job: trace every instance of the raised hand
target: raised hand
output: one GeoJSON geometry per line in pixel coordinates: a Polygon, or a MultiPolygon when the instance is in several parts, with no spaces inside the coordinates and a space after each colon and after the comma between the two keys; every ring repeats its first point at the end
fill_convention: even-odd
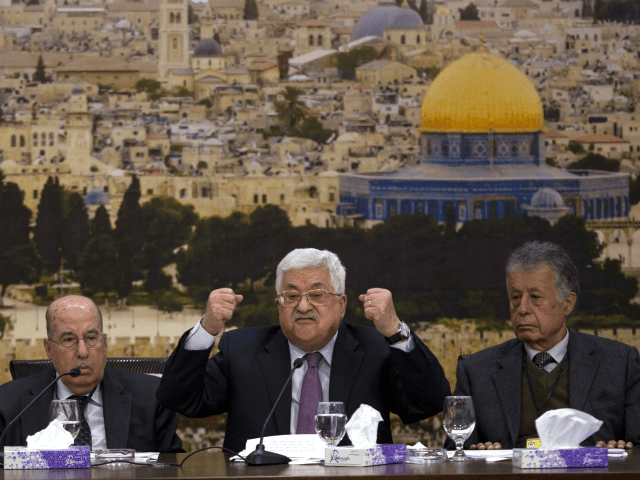
{"type": "Polygon", "coordinates": [[[389,337],[395,334],[399,328],[400,322],[396,314],[392,298],[392,294],[389,290],[378,288],[370,288],[365,295],[359,295],[359,300],[364,303],[365,310],[364,310],[366,318],[373,321],[377,330],[385,336],[389,337]]]}
{"type": "Polygon", "coordinates": [[[206,312],[201,324],[205,330],[212,335],[218,335],[224,328],[224,324],[231,319],[236,306],[239,303],[243,300],[243,296],[234,294],[233,290],[229,288],[214,289],[210,294],[207,303],[206,312]]]}

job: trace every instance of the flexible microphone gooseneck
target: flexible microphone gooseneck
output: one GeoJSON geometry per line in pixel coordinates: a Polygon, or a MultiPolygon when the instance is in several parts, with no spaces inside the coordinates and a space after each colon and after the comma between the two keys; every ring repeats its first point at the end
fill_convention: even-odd
{"type": "Polygon", "coordinates": [[[272,452],[266,451],[263,442],[266,426],[280,400],[296,369],[300,368],[304,362],[303,358],[299,358],[293,361],[293,367],[289,376],[267,417],[263,426],[259,443],[254,451],[245,458],[245,463],[248,465],[273,465],[290,463],[291,459],[284,455],[272,452]]]}
{"type": "Polygon", "coordinates": [[[4,438],[9,430],[34,403],[62,377],[69,375],[72,377],[76,377],[80,375],[80,369],[76,368],[72,368],[69,372],[59,375],[37,395],[37,397],[30,402],[9,424],[5,429],[0,436],[0,445],[3,445],[4,438]]]}

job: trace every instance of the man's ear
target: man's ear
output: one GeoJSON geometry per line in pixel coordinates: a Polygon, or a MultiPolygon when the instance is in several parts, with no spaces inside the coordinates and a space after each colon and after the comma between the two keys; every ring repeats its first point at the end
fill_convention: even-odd
{"type": "Polygon", "coordinates": [[[347,298],[347,296],[346,295],[342,295],[339,300],[340,305],[341,309],[341,319],[343,319],[346,312],[347,298]]]}
{"type": "Polygon", "coordinates": [[[567,317],[571,314],[574,309],[577,302],[577,296],[575,292],[571,292],[567,298],[564,302],[564,313],[566,317],[567,317]]]}
{"type": "Polygon", "coordinates": [[[52,361],[52,357],[51,350],[53,347],[51,342],[46,338],[43,341],[46,354],[50,361],[52,361]]]}

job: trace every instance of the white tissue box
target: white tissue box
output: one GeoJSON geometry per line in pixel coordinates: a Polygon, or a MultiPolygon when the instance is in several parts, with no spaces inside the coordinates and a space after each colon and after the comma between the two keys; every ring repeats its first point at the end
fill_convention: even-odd
{"type": "Polygon", "coordinates": [[[4,469],[56,469],[79,468],[90,468],[90,446],[73,446],[68,448],[52,450],[42,449],[35,449],[29,450],[25,447],[11,447],[7,446],[3,449],[5,454],[4,461],[4,469]]]}
{"type": "Polygon", "coordinates": [[[337,447],[325,449],[325,466],[368,466],[406,462],[406,444],[382,444],[369,447],[337,447]]]}
{"type": "Polygon", "coordinates": [[[550,468],[585,467],[603,467],[608,465],[608,449],[596,447],[581,447],[575,448],[545,450],[539,449],[513,449],[513,466],[524,469],[529,468],[550,468]]]}

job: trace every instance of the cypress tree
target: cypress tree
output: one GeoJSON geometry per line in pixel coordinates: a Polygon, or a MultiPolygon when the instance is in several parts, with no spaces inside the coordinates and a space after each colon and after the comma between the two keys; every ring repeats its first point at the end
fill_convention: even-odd
{"type": "Polygon", "coordinates": [[[38,205],[34,238],[37,251],[43,260],[45,266],[49,271],[53,272],[57,271],[60,265],[64,222],[63,213],[63,195],[58,178],[49,177],[42,191],[40,201],[38,205]]]}
{"type": "Polygon", "coordinates": [[[67,199],[68,212],[65,220],[63,238],[63,256],[69,264],[71,268],[75,270],[79,267],[80,256],[89,237],[89,220],[87,211],[82,196],[76,192],[72,192],[67,199]]]}
{"type": "Polygon", "coordinates": [[[39,83],[45,83],[46,81],[46,76],[45,67],[42,55],[40,55],[38,59],[38,61],[35,72],[33,78],[33,80],[39,83]]]}
{"type": "Polygon", "coordinates": [[[245,0],[244,13],[243,20],[257,20],[259,17],[258,7],[256,1],[257,0],[245,0]]]}
{"type": "Polygon", "coordinates": [[[119,299],[125,299],[132,289],[132,282],[136,279],[141,277],[134,264],[139,261],[139,256],[144,243],[144,232],[142,224],[141,208],[139,202],[141,196],[140,183],[139,179],[135,175],[127,189],[117,215],[115,234],[115,238],[118,255],[119,274],[116,288],[119,299]]]}
{"type": "Polygon", "coordinates": [[[104,234],[112,234],[112,229],[109,215],[104,205],[100,205],[96,211],[95,215],[91,223],[90,235],[92,239],[93,238],[99,235],[104,234]]]}

